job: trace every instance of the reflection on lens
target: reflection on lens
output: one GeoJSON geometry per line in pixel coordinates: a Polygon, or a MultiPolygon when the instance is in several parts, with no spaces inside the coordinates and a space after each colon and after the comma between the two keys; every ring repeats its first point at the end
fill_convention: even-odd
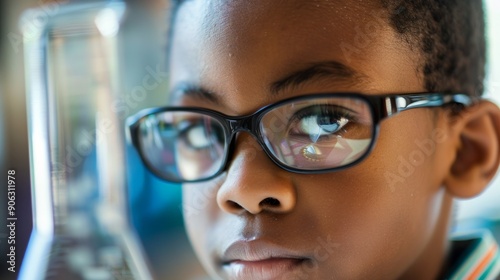
{"type": "Polygon", "coordinates": [[[363,99],[347,98],[317,98],[296,102],[286,103],[266,113],[262,119],[260,128],[262,132],[266,146],[279,161],[288,166],[306,170],[317,170],[334,168],[347,165],[361,158],[368,150],[371,144],[373,136],[373,120],[369,105],[363,99]]]}
{"type": "Polygon", "coordinates": [[[323,154],[320,149],[313,144],[311,144],[303,148],[302,152],[304,157],[305,158],[311,161],[319,161],[322,159],[323,155],[323,154]]]}
{"type": "Polygon", "coordinates": [[[212,117],[204,114],[185,111],[173,111],[171,112],[164,112],[149,116],[140,124],[139,131],[139,143],[145,160],[150,167],[167,179],[174,181],[189,181],[209,177],[216,173],[221,167],[226,144],[225,140],[223,127],[219,121],[212,117]]]}
{"type": "Polygon", "coordinates": [[[187,128],[180,133],[176,148],[177,156],[177,163],[181,177],[190,180],[195,180],[202,177],[206,177],[210,176],[217,171],[220,167],[224,151],[224,146],[223,131],[221,125],[213,119],[208,117],[204,117],[201,119],[191,119],[187,128]]]}

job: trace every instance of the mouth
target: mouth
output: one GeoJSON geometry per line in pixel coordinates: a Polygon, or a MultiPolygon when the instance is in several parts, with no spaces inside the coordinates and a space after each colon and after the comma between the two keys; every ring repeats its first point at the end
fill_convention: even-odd
{"type": "Polygon", "coordinates": [[[255,240],[251,241],[239,241],[232,244],[225,250],[221,262],[223,271],[227,274],[229,279],[290,279],[297,278],[292,275],[298,276],[300,275],[302,264],[310,259],[296,252],[268,243],[255,240]]]}

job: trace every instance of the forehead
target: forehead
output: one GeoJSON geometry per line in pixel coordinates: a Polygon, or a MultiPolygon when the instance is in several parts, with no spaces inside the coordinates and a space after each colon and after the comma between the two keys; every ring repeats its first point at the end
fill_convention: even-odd
{"type": "Polygon", "coordinates": [[[379,4],[378,0],[295,0],[277,1],[219,0],[210,1],[200,0],[188,0],[181,5],[174,21],[170,64],[172,69],[173,84],[178,81],[187,81],[192,84],[202,85],[212,91],[221,93],[226,92],[241,93],[242,89],[252,89],[260,92],[265,91],[264,86],[294,71],[299,70],[319,61],[334,61],[347,66],[365,77],[379,81],[377,85],[368,86],[364,88],[338,87],[329,90],[343,90],[369,92],[379,85],[383,93],[413,91],[413,88],[391,88],[390,78],[404,80],[409,77],[397,77],[410,74],[415,77],[414,55],[397,37],[387,20],[387,13],[379,4]]]}
{"type": "Polygon", "coordinates": [[[195,0],[187,1],[180,7],[174,27],[174,38],[184,39],[184,48],[190,45],[194,48],[201,47],[216,52],[212,54],[221,54],[240,59],[247,59],[252,62],[252,54],[258,53],[262,56],[262,49],[267,49],[264,53],[275,55],[279,54],[279,50],[288,49],[300,46],[303,52],[320,51],[327,45],[331,52],[339,51],[342,42],[347,48],[352,47],[351,51],[374,42],[366,43],[361,41],[374,41],[364,37],[370,36],[369,32],[379,32],[388,28],[388,24],[382,17],[382,8],[375,4],[379,1],[325,0],[250,1],[246,0],[218,0],[212,1],[195,0]],[[350,38],[354,33],[359,38],[350,38]]]}
{"type": "Polygon", "coordinates": [[[354,25],[359,25],[364,22],[378,20],[376,12],[380,10],[373,0],[358,1],[346,0],[296,0],[278,1],[218,0],[212,1],[194,0],[185,2],[179,13],[181,18],[188,19],[191,25],[196,26],[199,31],[204,34],[200,39],[209,40],[216,40],[222,36],[245,42],[252,43],[253,40],[265,38],[266,34],[278,31],[286,32],[292,30],[298,35],[326,33],[330,31],[340,31],[354,25]]]}

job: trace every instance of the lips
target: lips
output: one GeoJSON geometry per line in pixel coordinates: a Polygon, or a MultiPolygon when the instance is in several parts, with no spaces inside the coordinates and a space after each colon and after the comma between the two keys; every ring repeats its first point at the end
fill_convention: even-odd
{"type": "Polygon", "coordinates": [[[229,279],[294,279],[293,275],[298,276],[303,263],[310,258],[303,256],[298,253],[273,244],[256,240],[250,241],[238,241],[231,244],[225,251],[222,258],[222,266],[223,270],[227,275],[229,279]]]}

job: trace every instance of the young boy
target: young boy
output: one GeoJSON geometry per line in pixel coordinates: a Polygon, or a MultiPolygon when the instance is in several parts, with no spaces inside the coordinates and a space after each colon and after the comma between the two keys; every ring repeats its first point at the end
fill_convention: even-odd
{"type": "Polygon", "coordinates": [[[487,232],[476,239],[450,240],[449,233],[454,198],[471,198],[482,192],[496,173],[500,158],[500,110],[495,104],[481,99],[485,57],[482,1],[318,0],[257,1],[190,0],[175,4],[169,54],[170,58],[172,107],[143,112],[132,126],[132,137],[148,167],[162,179],[183,183],[185,220],[192,244],[203,265],[215,279],[496,279],[500,270],[498,246],[487,232]]]}

